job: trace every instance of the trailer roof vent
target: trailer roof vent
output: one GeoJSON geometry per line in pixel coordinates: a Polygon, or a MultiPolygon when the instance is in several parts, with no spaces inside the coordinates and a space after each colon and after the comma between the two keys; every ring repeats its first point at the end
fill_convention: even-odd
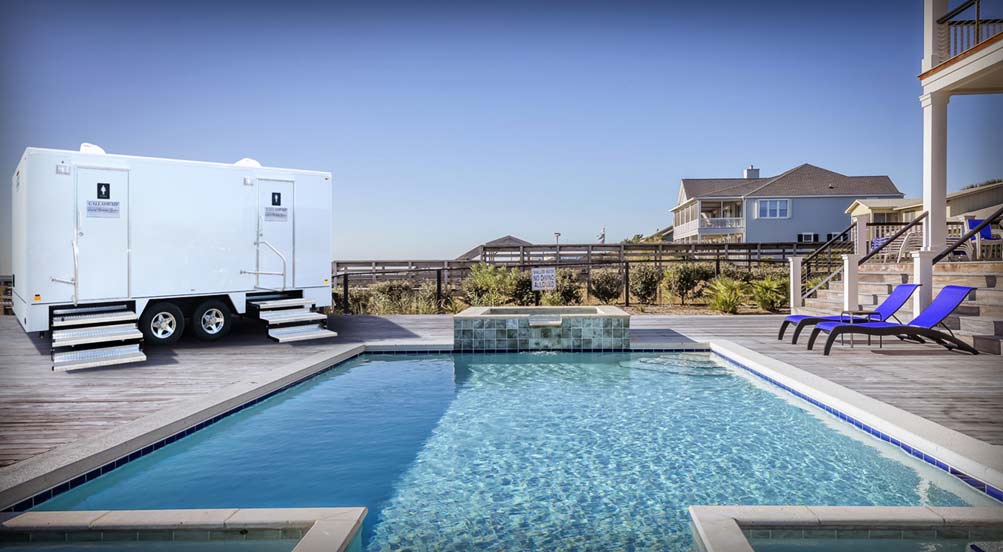
{"type": "Polygon", "coordinates": [[[81,143],[79,150],[81,153],[100,154],[104,155],[106,153],[104,149],[97,145],[84,142],[86,143],[81,143]]]}
{"type": "Polygon", "coordinates": [[[238,161],[233,164],[236,166],[257,168],[261,168],[263,166],[257,160],[250,158],[245,157],[238,161]]]}

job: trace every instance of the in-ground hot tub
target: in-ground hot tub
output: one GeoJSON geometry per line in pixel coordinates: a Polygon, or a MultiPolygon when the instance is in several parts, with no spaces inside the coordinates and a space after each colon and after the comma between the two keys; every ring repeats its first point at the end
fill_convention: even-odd
{"type": "Polygon", "coordinates": [[[629,324],[629,315],[621,309],[610,306],[583,306],[579,307],[470,307],[454,317],[454,351],[513,351],[536,350],[593,351],[609,351],[626,350],[630,349],[629,324]]]}

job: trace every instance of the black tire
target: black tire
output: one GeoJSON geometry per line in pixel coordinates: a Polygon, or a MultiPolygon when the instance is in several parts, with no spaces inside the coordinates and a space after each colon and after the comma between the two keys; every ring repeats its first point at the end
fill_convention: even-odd
{"type": "Polygon", "coordinates": [[[159,302],[146,307],[140,319],[140,329],[144,336],[144,340],[147,344],[158,345],[172,344],[179,340],[185,328],[185,320],[182,310],[175,304],[168,302],[159,302]]]}
{"type": "Polygon", "coordinates": [[[225,302],[218,300],[208,300],[197,306],[193,313],[191,321],[191,330],[198,339],[205,341],[216,341],[229,333],[232,327],[232,312],[225,302]]]}

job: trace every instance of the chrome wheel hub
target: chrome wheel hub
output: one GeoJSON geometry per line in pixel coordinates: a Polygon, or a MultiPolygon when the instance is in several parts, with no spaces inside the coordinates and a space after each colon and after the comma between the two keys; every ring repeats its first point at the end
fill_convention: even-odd
{"type": "Polygon", "coordinates": [[[217,334],[224,328],[225,322],[224,316],[221,310],[216,308],[210,308],[204,312],[201,318],[201,327],[204,332],[211,335],[217,334]]]}
{"type": "Polygon", "coordinates": [[[165,339],[171,337],[176,330],[177,326],[177,321],[174,315],[168,312],[160,312],[155,315],[151,322],[151,333],[156,337],[160,339],[165,339]]]}

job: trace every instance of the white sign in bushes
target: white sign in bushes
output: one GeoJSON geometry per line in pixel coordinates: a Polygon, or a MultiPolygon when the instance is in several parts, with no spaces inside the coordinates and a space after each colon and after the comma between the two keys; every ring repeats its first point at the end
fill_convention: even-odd
{"type": "Polygon", "coordinates": [[[532,291],[548,291],[556,289],[556,267],[538,267],[531,269],[532,285],[532,291]]]}

